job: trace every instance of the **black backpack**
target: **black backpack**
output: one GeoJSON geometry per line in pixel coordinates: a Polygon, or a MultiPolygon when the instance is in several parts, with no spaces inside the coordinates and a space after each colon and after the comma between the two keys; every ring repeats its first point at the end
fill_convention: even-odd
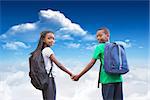
{"type": "Polygon", "coordinates": [[[50,73],[52,76],[51,70],[52,72],[52,67],[53,65],[51,60],[51,65],[52,65],[50,70],[48,74],[45,68],[44,60],[42,54],[43,53],[38,53],[40,54],[36,54],[36,56],[31,55],[29,58],[29,68],[30,66],[29,77],[30,75],[32,85],[37,89],[41,90],[45,90],[48,86],[49,77],[50,73]]]}

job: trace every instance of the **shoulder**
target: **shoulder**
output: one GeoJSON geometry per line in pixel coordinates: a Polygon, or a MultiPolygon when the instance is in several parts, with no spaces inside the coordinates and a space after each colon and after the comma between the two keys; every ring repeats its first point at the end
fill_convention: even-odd
{"type": "Polygon", "coordinates": [[[105,43],[101,43],[99,44],[94,48],[97,49],[103,49],[105,47],[105,43]]]}
{"type": "Polygon", "coordinates": [[[45,47],[42,51],[43,54],[48,54],[46,53],[50,54],[53,54],[54,53],[52,49],[49,47],[45,47]]]}
{"type": "Polygon", "coordinates": [[[53,51],[50,47],[46,47],[41,51],[53,51]]]}
{"type": "Polygon", "coordinates": [[[106,44],[103,43],[99,43],[101,44],[98,44],[95,48],[93,56],[94,59],[99,59],[100,58],[100,54],[104,52],[104,45],[106,44]]]}

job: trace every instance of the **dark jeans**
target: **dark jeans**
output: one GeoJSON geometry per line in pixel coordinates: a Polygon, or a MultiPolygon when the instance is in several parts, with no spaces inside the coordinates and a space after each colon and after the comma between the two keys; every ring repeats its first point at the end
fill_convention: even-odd
{"type": "Polygon", "coordinates": [[[119,83],[112,83],[106,84],[102,84],[102,92],[103,100],[123,100],[123,93],[122,86],[122,82],[117,82],[119,83]]]}
{"type": "Polygon", "coordinates": [[[43,100],[56,100],[56,87],[54,78],[50,77],[49,78],[49,84],[47,89],[43,90],[42,89],[43,100]]]}

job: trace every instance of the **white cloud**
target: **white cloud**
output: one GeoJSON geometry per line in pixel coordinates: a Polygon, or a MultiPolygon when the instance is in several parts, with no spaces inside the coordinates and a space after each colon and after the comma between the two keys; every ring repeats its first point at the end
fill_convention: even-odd
{"type": "Polygon", "coordinates": [[[40,13],[40,17],[45,19],[46,20],[52,20],[56,23],[60,25],[62,27],[55,33],[61,33],[70,34],[68,33],[72,34],[71,33],[75,35],[82,35],[80,36],[85,35],[86,35],[87,32],[83,30],[80,26],[81,25],[75,24],[77,23],[72,23],[71,20],[65,17],[64,14],[59,11],[55,11],[48,9],[50,10],[41,10],[40,13]]]}
{"type": "Polygon", "coordinates": [[[95,49],[97,45],[95,44],[93,45],[89,45],[85,48],[88,50],[94,50],[95,49]]]}
{"type": "Polygon", "coordinates": [[[143,49],[143,46],[139,46],[138,48],[143,49]]]}
{"type": "Polygon", "coordinates": [[[78,43],[69,43],[67,44],[66,44],[68,48],[79,48],[80,46],[80,44],[78,43]]]}
{"type": "MultiPolygon", "coordinates": [[[[92,69],[87,73],[83,76],[81,78],[79,81],[75,82],[70,79],[69,75],[66,74],[58,69],[57,68],[57,73],[58,73],[55,79],[57,88],[57,100],[100,100],[102,99],[101,90],[101,85],[99,89],[97,87],[98,70],[96,69],[92,69]]],[[[21,71],[17,71],[19,72],[4,72],[0,73],[0,76],[4,77],[0,80],[0,100],[42,100],[42,95],[41,91],[37,90],[31,85],[30,80],[28,76],[28,73],[21,71]]],[[[130,72],[128,74],[124,75],[123,90],[124,88],[124,99],[127,100],[134,100],[132,99],[141,100],[148,100],[150,96],[150,91],[148,87],[147,77],[148,78],[147,74],[149,70],[147,67],[142,67],[142,68],[135,65],[135,66],[130,68],[130,72]]],[[[79,66],[69,69],[75,74],[80,72],[83,68],[79,67],[80,66],[84,64],[78,63],[79,61],[75,62],[80,65],[78,65],[75,66],[79,66]]],[[[98,64],[94,66],[99,66],[99,63],[96,63],[98,64]]]]}
{"type": "Polygon", "coordinates": [[[148,76],[149,78],[148,74],[149,70],[147,67],[141,66],[143,67],[139,67],[135,65],[131,67],[128,68],[130,68],[130,72],[125,75],[124,76],[124,86],[123,84],[124,88],[125,100],[132,100],[134,98],[137,100],[148,100],[147,95],[148,97],[148,92],[150,92],[150,88],[148,86],[148,76]]]}
{"type": "Polygon", "coordinates": [[[6,34],[2,34],[1,36],[0,34],[0,39],[4,39],[7,38],[6,34]]]}
{"type": "Polygon", "coordinates": [[[26,35],[30,35],[28,34],[27,33],[31,31],[35,31],[37,28],[37,27],[36,23],[25,23],[23,24],[15,25],[11,27],[8,31],[0,36],[1,39],[8,39],[6,38],[10,39],[12,37],[16,36],[20,37],[21,36],[22,37],[26,35]]]}
{"type": "Polygon", "coordinates": [[[94,35],[88,34],[84,37],[83,38],[84,40],[93,41],[97,40],[96,39],[96,36],[94,35]]]}
{"type": "Polygon", "coordinates": [[[126,39],[125,42],[130,42],[130,40],[128,39],[126,39]]]}
{"type": "Polygon", "coordinates": [[[24,24],[16,25],[12,27],[9,31],[10,32],[8,33],[13,35],[17,32],[23,32],[30,31],[31,29],[31,31],[36,29],[36,27],[37,27],[35,23],[26,23],[24,24]]]}
{"type": "Polygon", "coordinates": [[[142,95],[135,93],[131,94],[130,96],[125,98],[125,100],[149,100],[150,96],[150,90],[147,94],[143,95],[142,95]]]}
{"type": "Polygon", "coordinates": [[[73,38],[69,35],[64,35],[61,37],[65,40],[73,40],[73,38]]]}
{"type": "Polygon", "coordinates": [[[25,48],[26,49],[31,47],[29,45],[28,47],[25,43],[18,41],[14,42],[8,42],[5,44],[1,46],[5,49],[16,50],[19,48],[25,48]]]}
{"type": "Polygon", "coordinates": [[[55,32],[53,33],[60,34],[59,36],[62,36],[62,38],[58,38],[58,39],[69,40],[75,40],[73,39],[77,36],[82,38],[86,40],[94,40],[93,36],[92,35],[88,35],[87,31],[83,30],[79,24],[73,22],[68,18],[61,12],[59,11],[55,11],[50,9],[46,10],[41,10],[39,13],[39,20],[38,20],[35,22],[29,23],[25,23],[12,26],[9,30],[4,33],[5,34],[0,35],[0,39],[2,39],[8,41],[17,41],[30,42],[34,42],[38,40],[39,38],[39,33],[44,30],[50,30],[55,32]]]}
{"type": "Polygon", "coordinates": [[[12,100],[12,97],[11,90],[7,83],[5,82],[7,81],[0,81],[0,99],[3,100],[12,100]]]}
{"type": "Polygon", "coordinates": [[[117,43],[122,45],[126,48],[128,48],[132,47],[132,45],[129,40],[125,40],[125,42],[123,41],[114,41],[117,43]]]}
{"type": "Polygon", "coordinates": [[[22,71],[17,71],[19,72],[3,72],[2,71],[1,76],[6,77],[2,80],[0,80],[0,100],[42,100],[41,92],[33,88],[30,83],[28,76],[28,74],[22,71]]]}
{"type": "Polygon", "coordinates": [[[56,34],[56,38],[58,39],[65,40],[73,40],[75,39],[68,34],[64,35],[58,34],[56,34]]]}

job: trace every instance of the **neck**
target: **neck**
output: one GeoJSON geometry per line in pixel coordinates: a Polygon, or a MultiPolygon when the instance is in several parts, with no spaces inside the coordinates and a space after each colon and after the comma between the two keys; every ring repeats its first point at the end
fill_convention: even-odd
{"type": "Polygon", "coordinates": [[[102,43],[106,43],[104,42],[99,42],[102,43]]]}
{"type": "Polygon", "coordinates": [[[45,44],[44,43],[44,48],[49,46],[45,44]]]}

